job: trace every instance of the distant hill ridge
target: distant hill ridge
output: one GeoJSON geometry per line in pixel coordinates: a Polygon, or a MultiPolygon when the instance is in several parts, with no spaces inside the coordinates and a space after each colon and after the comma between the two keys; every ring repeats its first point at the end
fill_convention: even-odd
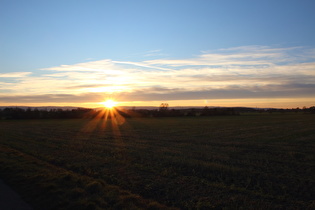
{"type": "MultiPolygon", "coordinates": [[[[25,109],[25,110],[29,108],[33,109],[44,110],[60,109],[63,110],[69,110],[81,108],[84,109],[94,109],[96,110],[103,109],[103,107],[89,108],[85,107],[67,106],[0,106],[0,109],[11,108],[16,108],[25,109]]],[[[265,109],[273,109],[271,108],[262,108],[242,107],[231,107],[211,106],[174,106],[172,107],[167,107],[170,109],[202,109],[206,107],[211,108],[226,108],[245,109],[258,109],[256,110],[265,109]]],[[[159,109],[159,106],[117,106],[117,108],[126,109],[136,109],[134,110],[145,109],[150,110],[159,109]]]]}

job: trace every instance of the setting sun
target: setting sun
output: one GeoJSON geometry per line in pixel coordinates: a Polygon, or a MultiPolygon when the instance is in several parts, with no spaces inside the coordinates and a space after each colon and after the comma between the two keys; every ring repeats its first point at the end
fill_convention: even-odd
{"type": "Polygon", "coordinates": [[[111,99],[110,99],[106,100],[106,101],[102,103],[106,108],[110,109],[116,106],[117,104],[117,102],[111,99]]]}

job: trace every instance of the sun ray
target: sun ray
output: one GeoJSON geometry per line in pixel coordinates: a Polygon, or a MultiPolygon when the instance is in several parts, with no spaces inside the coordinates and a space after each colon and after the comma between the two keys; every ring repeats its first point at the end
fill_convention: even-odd
{"type": "Polygon", "coordinates": [[[122,126],[125,122],[125,118],[121,115],[116,107],[117,102],[112,99],[108,99],[105,101],[100,103],[103,104],[104,108],[97,110],[91,111],[88,116],[86,117],[91,119],[82,129],[82,131],[87,132],[92,132],[98,129],[103,130],[105,130],[108,121],[111,124],[115,131],[114,130],[114,135],[120,136],[119,135],[119,130],[118,126],[122,126]]]}

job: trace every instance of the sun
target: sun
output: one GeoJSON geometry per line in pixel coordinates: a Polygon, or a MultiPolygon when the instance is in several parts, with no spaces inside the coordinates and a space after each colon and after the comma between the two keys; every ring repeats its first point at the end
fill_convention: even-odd
{"type": "Polygon", "coordinates": [[[105,106],[103,107],[107,107],[105,108],[110,109],[114,108],[117,104],[117,102],[111,99],[108,99],[105,101],[101,103],[105,106]]]}

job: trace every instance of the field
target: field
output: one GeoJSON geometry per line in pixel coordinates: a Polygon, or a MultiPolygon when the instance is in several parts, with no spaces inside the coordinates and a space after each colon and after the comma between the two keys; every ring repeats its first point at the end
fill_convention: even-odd
{"type": "Polygon", "coordinates": [[[166,118],[144,118],[126,119],[123,124],[117,124],[115,120],[90,120],[86,119],[64,120],[0,120],[0,177],[12,186],[29,203],[36,209],[163,209],[167,208],[196,209],[315,209],[315,115],[298,113],[284,114],[273,113],[233,116],[166,118]]]}

